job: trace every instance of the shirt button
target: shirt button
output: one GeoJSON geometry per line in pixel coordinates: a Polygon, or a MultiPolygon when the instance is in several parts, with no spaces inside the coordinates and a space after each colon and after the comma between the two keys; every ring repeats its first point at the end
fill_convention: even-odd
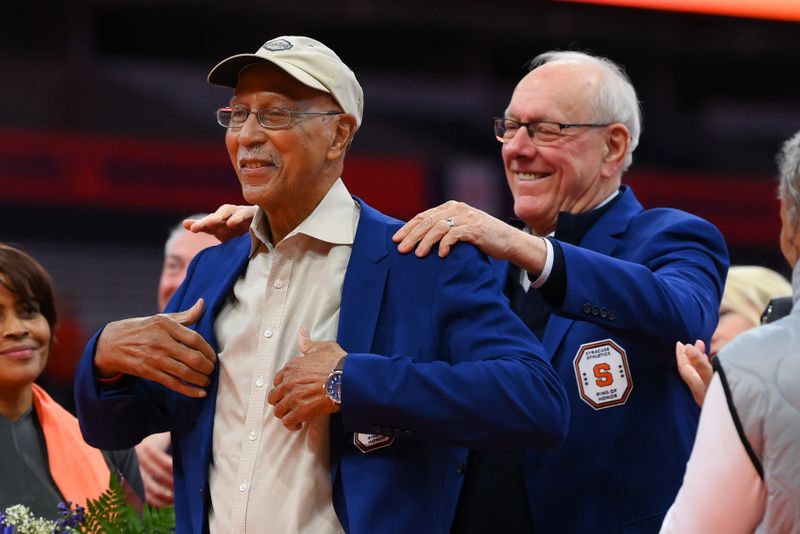
{"type": "Polygon", "coordinates": [[[263,377],[259,376],[255,382],[256,386],[260,388],[261,387],[264,385],[264,381],[263,377]]]}
{"type": "Polygon", "coordinates": [[[257,436],[255,431],[251,431],[248,436],[248,438],[250,441],[254,441],[255,440],[257,436]]]}
{"type": "Polygon", "coordinates": [[[273,286],[277,289],[279,289],[283,286],[283,282],[279,279],[273,282],[273,286]]]}
{"type": "Polygon", "coordinates": [[[240,492],[244,492],[246,490],[247,486],[248,485],[244,482],[240,484],[239,487],[240,492]]]}
{"type": "Polygon", "coordinates": [[[270,329],[272,328],[267,328],[264,332],[264,336],[267,338],[271,338],[273,334],[273,331],[270,329]]]}

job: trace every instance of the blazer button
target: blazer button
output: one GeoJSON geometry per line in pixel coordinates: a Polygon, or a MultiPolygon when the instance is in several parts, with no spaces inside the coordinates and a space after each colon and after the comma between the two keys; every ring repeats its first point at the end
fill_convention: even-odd
{"type": "Polygon", "coordinates": [[[463,475],[466,469],[466,467],[464,463],[462,462],[458,462],[457,465],[456,470],[458,474],[463,475]]]}
{"type": "Polygon", "coordinates": [[[616,316],[616,314],[614,310],[609,310],[608,315],[609,320],[615,320],[616,316]]]}
{"type": "Polygon", "coordinates": [[[587,314],[591,313],[591,311],[592,307],[590,303],[586,302],[588,303],[584,303],[582,308],[584,313],[587,314]]]}
{"type": "Polygon", "coordinates": [[[597,316],[599,313],[599,306],[597,305],[593,305],[591,309],[591,311],[592,315],[597,316]]]}
{"type": "Polygon", "coordinates": [[[604,307],[600,309],[600,317],[605,319],[608,315],[608,311],[607,308],[604,307]]]}

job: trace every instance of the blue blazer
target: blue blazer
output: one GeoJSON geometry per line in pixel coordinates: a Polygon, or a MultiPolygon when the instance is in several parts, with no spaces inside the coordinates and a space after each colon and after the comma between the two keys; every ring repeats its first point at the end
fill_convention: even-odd
{"type": "Polygon", "coordinates": [[[665,514],[680,487],[697,426],[699,410],[675,365],[675,342],[689,343],[702,338],[707,344],[718,322],[718,311],[728,264],[727,248],[719,231],[706,221],[675,209],[643,209],[630,188],[624,187],[622,195],[585,235],[579,247],[561,243],[566,267],[566,292],[563,305],[553,309],[542,342],[567,390],[571,414],[567,438],[557,451],[527,451],[524,461],[525,479],[536,533],[631,532],[657,532],[665,514]]]}
{"type": "MultiPolygon", "coordinates": [[[[555,447],[563,440],[568,418],[566,395],[539,342],[507,306],[500,283],[487,258],[471,245],[458,245],[445,260],[433,254],[425,258],[399,254],[390,237],[401,225],[361,202],[361,215],[343,287],[337,342],[348,352],[344,373],[342,410],[331,417],[331,472],[335,510],[347,533],[449,533],[462,481],[469,447],[555,447]],[[379,442],[389,445],[365,453],[354,445],[354,432],[388,436],[379,442]]],[[[81,427],[89,444],[106,448],[130,447],[151,433],[172,430],[177,533],[201,533],[207,529],[208,499],[208,470],[217,386],[216,369],[206,399],[190,399],[149,381],[128,376],[113,387],[101,386],[93,377],[93,357],[98,334],[89,342],[76,375],[76,399],[81,427]]],[[[244,236],[199,253],[166,311],[184,310],[203,296],[207,309],[195,328],[215,348],[214,319],[248,262],[250,236],[244,236]]]]}

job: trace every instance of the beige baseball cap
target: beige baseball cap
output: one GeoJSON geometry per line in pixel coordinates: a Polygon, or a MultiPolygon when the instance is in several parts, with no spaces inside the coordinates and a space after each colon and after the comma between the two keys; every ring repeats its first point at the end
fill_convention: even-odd
{"type": "Polygon", "coordinates": [[[362,122],[363,112],[363,91],[352,70],[329,48],[319,41],[303,36],[281,36],[268,41],[254,53],[237,54],[225,59],[212,68],[208,75],[208,81],[212,84],[235,88],[240,73],[243,68],[254,63],[271,62],[305,85],[330,94],[345,112],[357,118],[357,129],[362,122]]]}

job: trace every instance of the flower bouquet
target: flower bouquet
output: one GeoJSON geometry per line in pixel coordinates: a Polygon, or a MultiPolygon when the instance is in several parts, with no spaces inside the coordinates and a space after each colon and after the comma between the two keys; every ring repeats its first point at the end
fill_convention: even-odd
{"type": "Polygon", "coordinates": [[[59,519],[53,520],[35,517],[26,506],[20,504],[7,508],[4,512],[0,512],[0,534],[169,534],[174,532],[175,524],[174,508],[171,506],[163,508],[155,508],[145,505],[140,512],[126,499],[125,492],[118,478],[112,473],[109,488],[95,500],[88,500],[86,509],[80,506],[74,506],[69,501],[58,505],[59,519]]]}

